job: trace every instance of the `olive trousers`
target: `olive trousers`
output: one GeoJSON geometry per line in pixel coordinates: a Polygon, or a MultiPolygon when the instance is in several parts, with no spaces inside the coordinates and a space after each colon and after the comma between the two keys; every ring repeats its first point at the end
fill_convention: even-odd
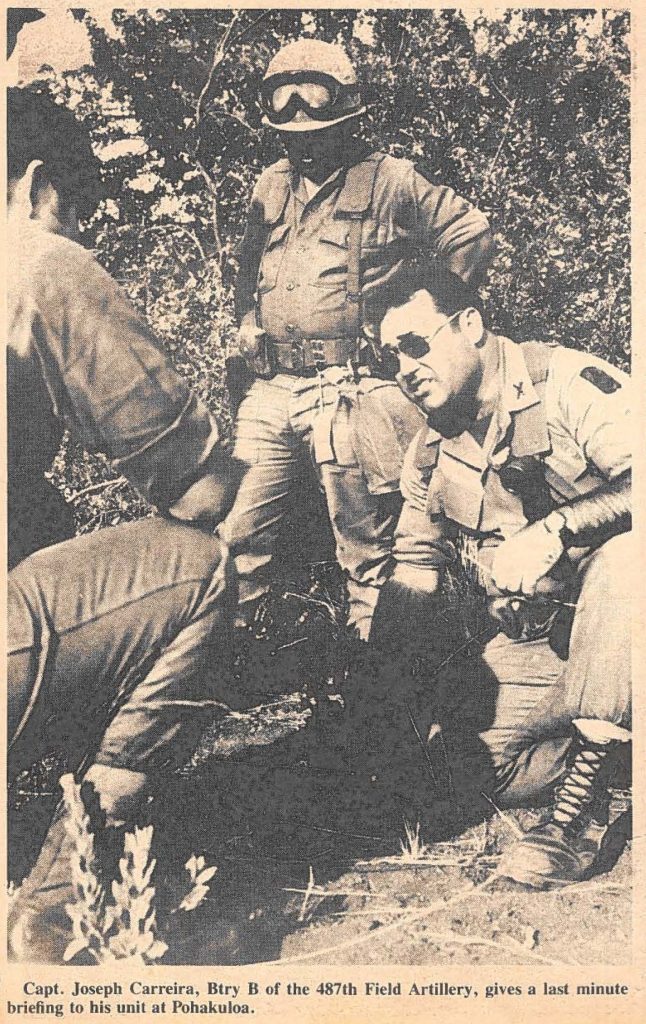
{"type": "Polygon", "coordinates": [[[219,540],[195,528],[155,517],[85,535],[41,550],[20,562],[8,576],[8,723],[10,771],[20,769],[57,745],[66,750],[74,767],[86,761],[148,774],[181,764],[214,708],[223,705],[225,684],[212,669],[221,664],[235,602],[235,587],[226,551],[219,540]]]}
{"type": "Polygon", "coordinates": [[[234,557],[239,583],[241,625],[249,619],[247,611],[270,587],[269,571],[283,520],[291,505],[298,500],[304,475],[314,469],[326,501],[336,545],[337,558],[346,575],[349,603],[349,625],[361,639],[367,640],[380,587],[391,572],[393,535],[401,505],[398,492],[403,458],[411,440],[424,423],[420,414],[394,383],[365,375],[356,380],[346,366],[322,369],[316,377],[301,377],[278,373],[270,380],[256,379],[240,405],[236,420],[234,456],[247,468],[233,507],[221,528],[221,535],[234,557]]]}

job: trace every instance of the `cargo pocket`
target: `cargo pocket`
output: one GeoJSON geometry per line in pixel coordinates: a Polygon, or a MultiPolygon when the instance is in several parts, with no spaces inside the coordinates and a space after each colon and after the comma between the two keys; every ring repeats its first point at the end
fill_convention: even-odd
{"type": "Polygon", "coordinates": [[[374,494],[387,494],[398,490],[404,457],[410,444],[424,423],[424,418],[417,408],[404,396],[396,384],[389,381],[371,381],[362,382],[350,415],[350,422],[352,442],[357,461],[364,473],[370,492],[374,494]]]}

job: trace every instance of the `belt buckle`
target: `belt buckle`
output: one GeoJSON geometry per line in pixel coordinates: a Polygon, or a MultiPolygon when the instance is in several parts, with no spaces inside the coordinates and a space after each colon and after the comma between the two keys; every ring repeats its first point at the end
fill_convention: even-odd
{"type": "Polygon", "coordinates": [[[305,369],[305,357],[302,342],[297,339],[293,339],[291,343],[291,355],[292,371],[302,371],[305,369]]]}
{"type": "Polygon", "coordinates": [[[314,366],[319,373],[329,365],[324,348],[324,341],[321,339],[311,339],[309,343],[311,347],[311,355],[314,366]]]}

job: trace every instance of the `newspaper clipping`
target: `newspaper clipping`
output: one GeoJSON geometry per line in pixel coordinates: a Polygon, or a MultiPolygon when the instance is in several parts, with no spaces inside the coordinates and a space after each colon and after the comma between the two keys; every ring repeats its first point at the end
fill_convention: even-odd
{"type": "Polygon", "coordinates": [[[7,489],[5,891],[2,916],[0,1020],[157,1021],[229,1017],[321,1021],[638,1021],[646,1008],[639,804],[643,730],[633,726],[631,680],[639,677],[640,516],[632,513],[631,338],[639,313],[644,220],[631,188],[641,153],[640,12],[631,4],[404,6],[376,0],[369,6],[219,4],[2,7],[6,32],[5,477],[7,489]]]}

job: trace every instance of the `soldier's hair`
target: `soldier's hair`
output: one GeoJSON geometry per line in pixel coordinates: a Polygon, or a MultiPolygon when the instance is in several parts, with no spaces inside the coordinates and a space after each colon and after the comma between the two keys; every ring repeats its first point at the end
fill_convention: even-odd
{"type": "Polygon", "coordinates": [[[482,300],[476,289],[466,284],[460,277],[433,261],[424,262],[411,261],[388,297],[388,308],[396,308],[405,304],[417,291],[424,290],[430,293],[439,312],[446,316],[450,316],[467,308],[474,308],[479,312],[486,324],[486,311],[482,300]]]}
{"type": "Polygon", "coordinates": [[[42,161],[47,178],[56,189],[64,209],[74,205],[81,218],[90,216],[105,193],[101,181],[100,162],[93,152],[88,131],[72,113],[59,104],[47,93],[24,88],[13,87],[7,90],[7,130],[8,182],[20,178],[34,159],[42,161]]]}

